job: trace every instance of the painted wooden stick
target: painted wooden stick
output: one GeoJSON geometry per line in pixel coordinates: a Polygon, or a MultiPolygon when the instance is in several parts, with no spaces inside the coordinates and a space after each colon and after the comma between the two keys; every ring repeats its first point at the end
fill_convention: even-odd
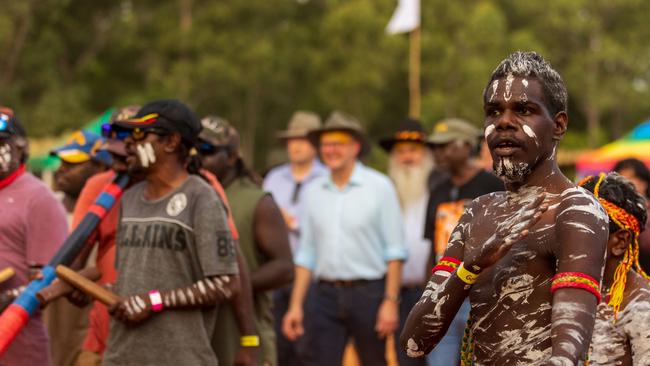
{"type": "Polygon", "coordinates": [[[56,272],[59,278],[74,287],[97,300],[110,307],[116,304],[120,300],[119,296],[65,266],[59,264],[56,268],[56,272]]]}
{"type": "MultiPolygon", "coordinates": [[[[60,280],[55,282],[52,284],[39,291],[36,296],[43,306],[58,298],[66,295],[73,291],[74,287],[64,280],[60,280]]],[[[101,273],[96,267],[88,267],[90,268],[85,268],[78,272],[78,275],[83,277],[91,281],[98,281],[101,277],[101,273]]]]}

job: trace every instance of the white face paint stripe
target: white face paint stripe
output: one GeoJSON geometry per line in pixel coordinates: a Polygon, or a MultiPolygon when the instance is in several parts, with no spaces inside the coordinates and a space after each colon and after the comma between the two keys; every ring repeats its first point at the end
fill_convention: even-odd
{"type": "Polygon", "coordinates": [[[512,84],[515,78],[513,74],[509,73],[506,78],[506,84],[504,94],[504,98],[507,103],[510,100],[512,96],[511,91],[512,84]]]}
{"type": "Polygon", "coordinates": [[[149,166],[149,160],[145,149],[142,145],[138,144],[137,146],[136,144],[136,149],[141,165],[146,168],[149,166]]]}
{"type": "Polygon", "coordinates": [[[484,134],[486,138],[491,134],[494,132],[495,128],[494,124],[491,124],[485,128],[485,130],[484,134]]]}
{"type": "Polygon", "coordinates": [[[494,80],[492,84],[492,93],[489,99],[489,102],[492,102],[496,95],[497,90],[499,83],[499,81],[498,80],[494,80]]]}
{"type": "Polygon", "coordinates": [[[156,156],[152,146],[150,142],[148,142],[144,144],[144,147],[147,154],[147,156],[151,164],[155,163],[156,161],[156,156]]]}

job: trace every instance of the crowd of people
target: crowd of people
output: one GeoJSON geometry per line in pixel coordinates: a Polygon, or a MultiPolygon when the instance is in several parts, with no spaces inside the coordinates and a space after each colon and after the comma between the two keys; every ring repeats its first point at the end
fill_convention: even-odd
{"type": "Polygon", "coordinates": [[[3,293],[17,290],[36,277],[70,232],[78,226],[101,192],[118,176],[129,176],[128,188],[95,229],[71,268],[97,267],[102,274],[98,282],[119,296],[119,302],[107,307],[78,289],[51,303],[34,316],[0,359],[0,365],[279,365],[283,366],[340,365],[351,341],[363,366],[386,365],[387,347],[392,347],[399,365],[650,365],[650,286],[643,267],[648,261],[650,237],[644,235],[650,191],[650,171],[635,158],[619,162],[613,172],[587,177],[576,185],[559,170],[555,154],[568,125],[566,88],[560,75],[538,53],[518,51],[499,63],[484,90],[485,127],[457,118],[441,120],[429,134],[420,122],[409,118],[397,124],[393,134],[376,142],[388,155],[386,175],[362,163],[372,144],[358,119],[341,111],[332,111],[323,122],[316,113],[297,110],[276,138],[286,149],[288,161],[262,176],[249,167],[241,155],[239,131],[224,118],[212,115],[201,118],[179,100],[161,100],[117,109],[100,134],[76,131],[65,144],[50,151],[61,161],[52,190],[25,169],[30,150],[25,129],[13,109],[0,107],[0,268],[12,267],[17,275],[0,284],[3,293]],[[493,162],[486,165],[480,151],[488,148],[493,162]]]}

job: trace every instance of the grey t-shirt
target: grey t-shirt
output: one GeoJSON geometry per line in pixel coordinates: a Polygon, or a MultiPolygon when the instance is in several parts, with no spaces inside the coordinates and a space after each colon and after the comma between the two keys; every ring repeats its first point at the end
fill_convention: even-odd
{"type": "MultiPolygon", "coordinates": [[[[116,265],[118,276],[114,290],[121,296],[147,293],[152,290],[169,290],[188,286],[208,276],[236,274],[238,270],[235,257],[234,244],[227,222],[225,205],[209,185],[196,176],[190,176],[182,186],[160,199],[146,202],[143,195],[144,182],[136,185],[125,192],[122,201],[116,244],[116,265]]],[[[139,324],[131,327],[111,319],[110,334],[103,365],[217,365],[216,355],[209,344],[217,312],[217,307],[198,310],[164,310],[139,324]]]]}

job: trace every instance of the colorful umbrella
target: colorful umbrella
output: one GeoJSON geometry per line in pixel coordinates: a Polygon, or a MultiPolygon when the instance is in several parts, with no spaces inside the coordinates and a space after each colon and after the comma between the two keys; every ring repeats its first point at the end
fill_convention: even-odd
{"type": "Polygon", "coordinates": [[[578,157],[576,164],[577,174],[581,177],[610,171],[617,162],[623,159],[630,158],[636,158],[646,163],[650,167],[650,119],[640,124],[624,137],[620,139],[605,145],[598,149],[585,153],[578,157]]]}

